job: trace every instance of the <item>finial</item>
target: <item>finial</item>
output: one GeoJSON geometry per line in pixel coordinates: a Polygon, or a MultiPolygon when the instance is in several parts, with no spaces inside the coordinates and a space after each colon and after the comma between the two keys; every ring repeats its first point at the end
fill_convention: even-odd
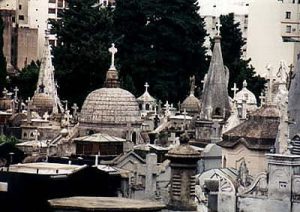
{"type": "Polygon", "coordinates": [[[149,92],[148,91],[149,84],[146,82],[144,86],[145,88],[145,92],[149,92]]]}
{"type": "Polygon", "coordinates": [[[115,66],[114,62],[115,64],[115,55],[118,51],[116,47],[115,49],[115,45],[116,44],[112,43],[112,47],[110,49],[109,47],[109,51],[111,54],[111,63],[110,70],[116,70],[115,66]]]}
{"type": "Polygon", "coordinates": [[[243,88],[246,88],[247,86],[247,81],[245,79],[243,82],[243,88]]]}
{"type": "Polygon", "coordinates": [[[217,32],[217,36],[220,36],[220,30],[222,26],[222,25],[219,21],[216,25],[217,32]]]}

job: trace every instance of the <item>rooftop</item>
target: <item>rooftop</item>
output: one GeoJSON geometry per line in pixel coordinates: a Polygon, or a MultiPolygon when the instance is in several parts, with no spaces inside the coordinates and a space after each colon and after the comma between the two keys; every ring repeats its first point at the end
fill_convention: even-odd
{"type": "Polygon", "coordinates": [[[132,211],[130,212],[137,211],[159,211],[167,207],[161,203],[148,201],[128,199],[124,198],[110,197],[94,197],[74,196],[76,197],[60,198],[56,199],[48,200],[52,208],[59,209],[66,209],[93,211],[132,211]]]}
{"type": "Polygon", "coordinates": [[[50,163],[43,162],[39,163],[33,163],[17,164],[9,166],[8,172],[26,173],[29,174],[49,175],[60,175],[71,174],[80,170],[86,167],[86,165],[78,166],[80,165],[73,165],[54,163],[50,163]]]}

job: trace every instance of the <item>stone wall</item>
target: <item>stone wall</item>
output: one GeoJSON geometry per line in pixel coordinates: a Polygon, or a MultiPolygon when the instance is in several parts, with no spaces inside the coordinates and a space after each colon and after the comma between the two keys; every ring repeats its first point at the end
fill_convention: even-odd
{"type": "Polygon", "coordinates": [[[243,160],[244,159],[249,170],[250,175],[255,176],[259,173],[262,172],[266,171],[267,167],[267,163],[266,159],[265,152],[261,151],[255,151],[247,149],[244,145],[239,144],[239,145],[235,147],[232,149],[227,149],[223,148],[222,151],[222,164],[224,168],[233,168],[238,169],[240,165],[240,164],[243,160]]]}

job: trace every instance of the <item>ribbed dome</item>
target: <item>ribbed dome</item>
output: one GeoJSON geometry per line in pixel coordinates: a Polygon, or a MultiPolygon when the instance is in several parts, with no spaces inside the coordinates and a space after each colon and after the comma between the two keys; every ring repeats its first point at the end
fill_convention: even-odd
{"type": "Polygon", "coordinates": [[[79,119],[80,123],[95,124],[120,124],[137,123],[141,122],[140,113],[137,101],[135,97],[129,92],[123,89],[119,88],[102,88],[94,91],[89,94],[85,100],[81,110],[81,113],[79,119]]]}
{"type": "Polygon", "coordinates": [[[38,115],[42,115],[46,112],[50,112],[51,113],[53,109],[54,101],[52,97],[44,93],[36,93],[32,98],[32,103],[34,107],[35,105],[35,110],[40,114],[38,115]]]}
{"type": "Polygon", "coordinates": [[[190,94],[183,102],[181,105],[181,110],[183,111],[185,108],[186,112],[196,113],[200,112],[201,106],[200,108],[201,103],[200,105],[200,100],[197,98],[192,94],[190,94]]]}

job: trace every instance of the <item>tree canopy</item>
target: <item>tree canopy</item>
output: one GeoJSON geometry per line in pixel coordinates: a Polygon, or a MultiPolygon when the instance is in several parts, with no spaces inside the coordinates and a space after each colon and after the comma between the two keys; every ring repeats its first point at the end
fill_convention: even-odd
{"type": "Polygon", "coordinates": [[[53,27],[52,31],[57,34],[58,44],[53,50],[54,59],[53,63],[55,67],[59,86],[59,93],[62,98],[67,98],[73,102],[82,103],[87,94],[93,90],[102,87],[105,78],[105,74],[110,64],[108,49],[113,41],[118,49],[116,65],[120,73],[122,87],[132,92],[136,95],[140,95],[144,90],[144,83],[148,82],[151,86],[151,94],[161,99],[175,101],[181,100],[188,94],[189,76],[195,74],[199,83],[207,68],[205,57],[206,50],[203,46],[204,38],[206,34],[203,21],[197,13],[198,7],[195,0],[179,0],[168,2],[161,0],[116,0],[116,9],[98,7],[95,0],[69,0],[69,8],[63,11],[59,20],[50,22],[53,27]]]}
{"type": "Polygon", "coordinates": [[[11,77],[11,90],[15,87],[13,86],[18,86],[19,88],[20,93],[18,94],[20,95],[22,99],[27,99],[28,97],[32,97],[36,88],[38,79],[40,64],[40,62],[38,61],[34,62],[33,60],[31,63],[22,69],[20,73],[16,76],[11,77]]]}
{"type": "Polygon", "coordinates": [[[162,0],[117,0],[114,15],[115,38],[120,38],[118,43],[120,51],[118,55],[121,67],[120,72],[125,86],[137,95],[141,94],[144,90],[144,83],[147,82],[151,85],[151,91],[153,95],[162,100],[168,100],[175,102],[184,98],[188,94],[189,80],[189,76],[195,75],[199,83],[207,68],[207,63],[205,59],[206,50],[203,45],[206,34],[204,27],[204,20],[197,14],[198,8],[196,0],[175,0],[171,2],[162,0]]]}
{"type": "Polygon", "coordinates": [[[263,89],[264,89],[265,79],[259,76],[256,76],[253,66],[250,65],[250,59],[246,60],[242,58],[242,48],[245,44],[242,34],[240,27],[239,29],[240,24],[239,22],[235,23],[234,20],[234,13],[229,13],[231,14],[221,16],[220,19],[222,26],[220,30],[222,39],[221,45],[222,49],[224,63],[229,69],[230,73],[229,84],[228,88],[230,93],[232,87],[235,82],[241,88],[244,80],[246,80],[248,84],[248,89],[250,90],[258,97],[263,89]]]}
{"type": "Polygon", "coordinates": [[[102,86],[105,76],[105,74],[109,66],[109,56],[107,52],[112,40],[112,10],[109,8],[101,8],[96,4],[97,0],[69,0],[68,9],[64,10],[60,15],[62,18],[56,21],[51,21],[53,33],[57,34],[58,43],[57,47],[53,47],[53,53],[54,57],[53,61],[56,71],[56,77],[58,81],[59,89],[59,93],[62,99],[67,98],[72,102],[76,102],[81,104],[89,92],[102,86]]]}

